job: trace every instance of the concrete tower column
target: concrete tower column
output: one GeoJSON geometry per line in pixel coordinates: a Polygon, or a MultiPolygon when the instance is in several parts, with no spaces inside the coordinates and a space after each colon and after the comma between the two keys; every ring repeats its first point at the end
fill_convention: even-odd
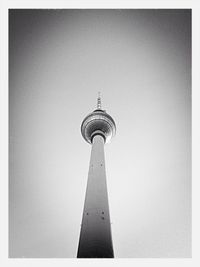
{"type": "Polygon", "coordinates": [[[111,232],[110,220],[106,179],[105,163],[104,152],[104,138],[100,135],[95,135],[92,141],[92,147],[88,178],[86,194],[83,214],[82,221],[81,231],[79,243],[78,254],[78,258],[112,258],[114,257],[112,241],[111,232]]]}

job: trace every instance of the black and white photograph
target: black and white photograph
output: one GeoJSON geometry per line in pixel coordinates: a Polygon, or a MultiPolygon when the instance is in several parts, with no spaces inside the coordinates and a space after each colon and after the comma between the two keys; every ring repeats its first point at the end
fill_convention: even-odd
{"type": "Polygon", "coordinates": [[[192,49],[192,8],[186,8],[81,8],[8,8],[8,71],[9,135],[8,220],[8,255],[9,259],[64,258],[72,258],[76,260],[87,258],[129,258],[192,258],[192,207],[191,147],[192,49]]]}

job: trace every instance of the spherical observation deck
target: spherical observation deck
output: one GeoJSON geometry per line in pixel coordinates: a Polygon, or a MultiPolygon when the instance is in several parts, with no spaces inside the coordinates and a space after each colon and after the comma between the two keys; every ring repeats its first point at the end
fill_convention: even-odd
{"type": "Polygon", "coordinates": [[[86,116],[86,117],[83,121],[81,127],[81,132],[83,137],[88,143],[92,143],[92,140],[95,135],[100,135],[104,137],[105,143],[109,143],[109,142],[114,135],[115,135],[116,129],[115,123],[111,116],[104,111],[105,110],[98,109],[86,116]]]}
{"type": "Polygon", "coordinates": [[[106,113],[106,111],[101,109],[101,101],[100,94],[97,100],[97,109],[95,110],[91,113],[86,116],[82,123],[81,128],[81,132],[83,137],[87,142],[91,144],[92,140],[95,135],[100,135],[104,138],[105,142],[106,143],[110,143],[109,142],[116,132],[116,127],[115,123],[113,119],[110,115],[106,113]]]}

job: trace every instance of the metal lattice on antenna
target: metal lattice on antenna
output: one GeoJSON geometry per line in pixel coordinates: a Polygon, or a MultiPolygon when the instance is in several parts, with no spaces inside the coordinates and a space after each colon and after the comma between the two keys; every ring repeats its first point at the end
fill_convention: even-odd
{"type": "Polygon", "coordinates": [[[97,105],[97,109],[101,109],[101,99],[100,92],[98,92],[97,105]]]}

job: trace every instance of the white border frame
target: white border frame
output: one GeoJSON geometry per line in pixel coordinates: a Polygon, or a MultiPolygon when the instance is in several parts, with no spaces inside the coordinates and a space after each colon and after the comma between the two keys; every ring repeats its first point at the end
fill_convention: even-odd
{"type": "Polygon", "coordinates": [[[1,140],[0,147],[0,156],[1,162],[0,175],[0,224],[0,265],[4,267],[11,266],[28,266],[28,267],[41,265],[42,266],[100,266],[104,265],[109,267],[117,264],[119,266],[151,266],[155,267],[159,266],[182,266],[200,266],[199,253],[200,255],[200,247],[199,243],[200,239],[200,218],[199,214],[200,192],[200,179],[199,170],[200,146],[199,142],[200,134],[200,95],[199,90],[200,72],[199,68],[200,56],[200,5],[199,1],[164,0],[162,1],[140,0],[118,0],[114,1],[108,0],[98,1],[70,0],[31,0],[22,1],[14,0],[0,2],[0,25],[1,29],[0,56],[0,69],[1,73],[0,82],[0,124],[1,128],[0,133],[1,140]],[[25,8],[29,9],[34,8],[44,9],[48,8],[87,8],[91,9],[102,8],[141,8],[148,9],[158,8],[156,9],[166,8],[171,9],[188,8],[192,8],[192,115],[192,160],[193,158],[192,167],[193,171],[192,184],[192,250],[192,258],[151,258],[109,259],[67,259],[9,259],[8,256],[8,8],[25,8]]]}

